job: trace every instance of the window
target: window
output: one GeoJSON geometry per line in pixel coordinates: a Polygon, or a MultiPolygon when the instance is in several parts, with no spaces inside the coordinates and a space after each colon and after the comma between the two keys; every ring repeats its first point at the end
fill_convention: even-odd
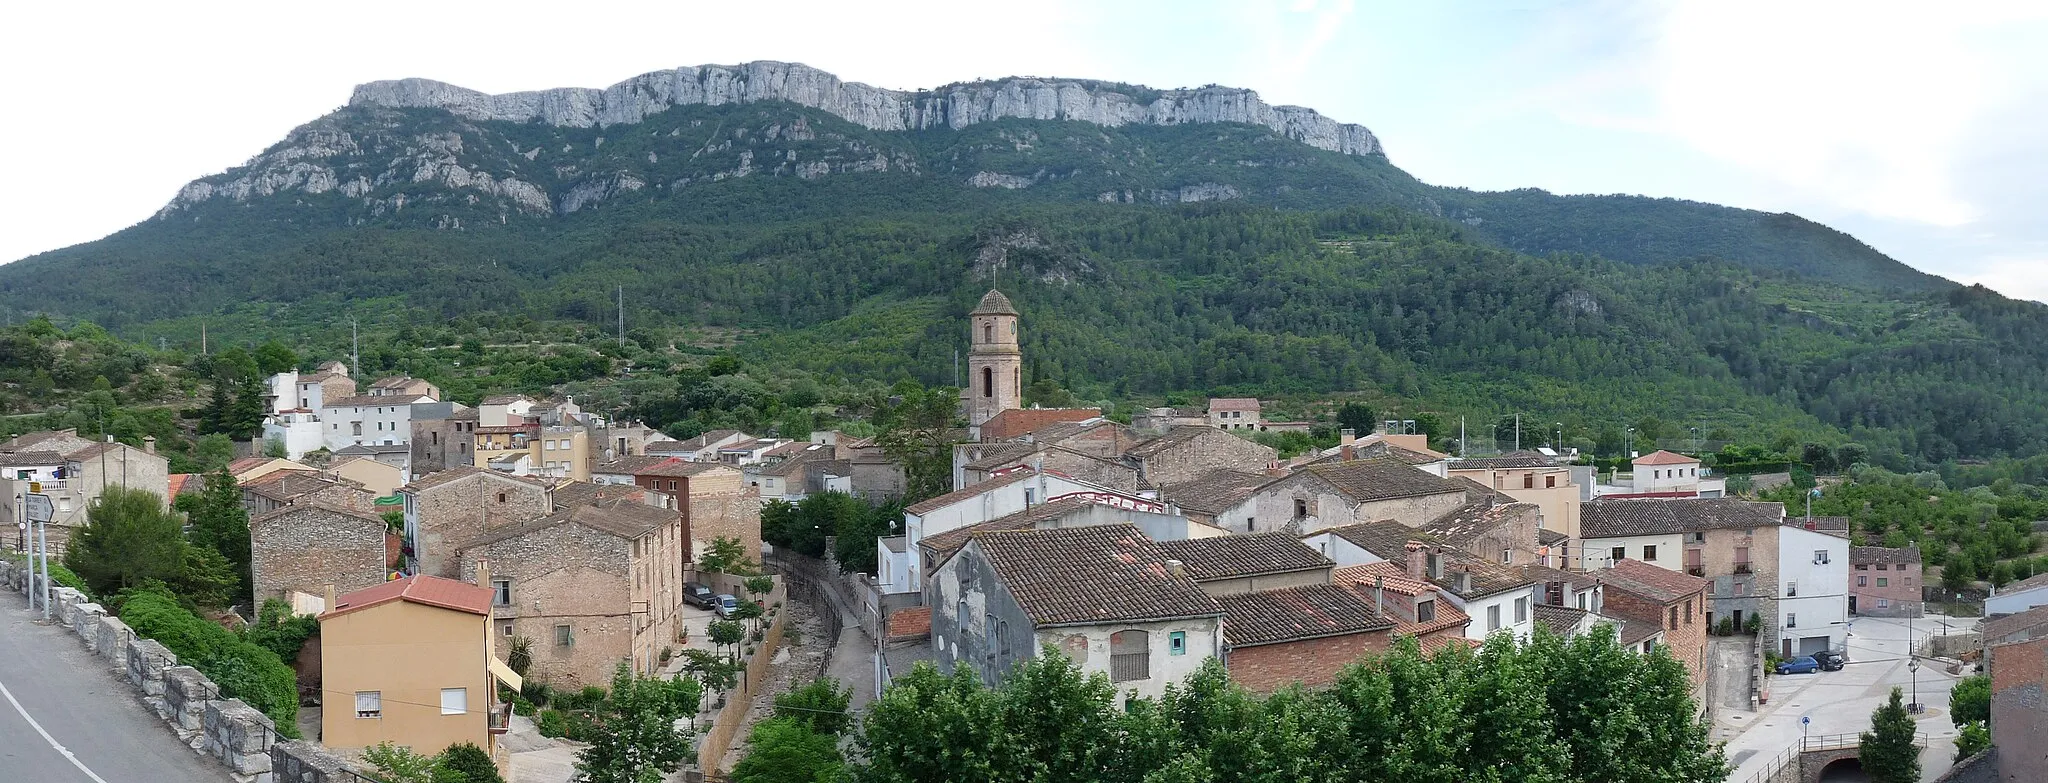
{"type": "Polygon", "coordinates": [[[1868,577],[1860,575],[1857,578],[1857,586],[1863,587],[1868,585],[1868,577]]]}
{"type": "Polygon", "coordinates": [[[504,492],[499,492],[497,495],[497,502],[501,504],[508,502],[508,493],[504,492]]]}
{"type": "Polygon", "coordinates": [[[988,399],[993,396],[993,369],[986,366],[982,368],[983,396],[988,399]]]}
{"type": "Polygon", "coordinates": [[[1788,581],[1786,588],[1786,597],[1796,597],[1798,594],[1796,581],[1788,581]]]}
{"type": "Polygon", "coordinates": [[[1512,564],[1512,550],[1507,548],[1503,548],[1500,559],[1503,564],[1512,564]]]}
{"type": "Polygon", "coordinates": [[[1785,616],[1787,617],[1786,626],[1788,628],[1797,628],[1797,618],[1796,613],[1789,613],[1785,616]]]}
{"type": "Polygon", "coordinates": [[[1740,582],[1735,582],[1733,586],[1734,588],[1733,593],[1738,596],[1746,594],[1746,583],[1740,582]]]}
{"type": "Polygon", "coordinates": [[[1529,605],[1528,598],[1522,597],[1515,600],[1514,622],[1518,624],[1528,621],[1529,605]]]}
{"type": "Polygon", "coordinates": [[[993,342],[994,338],[993,333],[993,324],[985,323],[983,327],[983,342],[993,342]]]}
{"type": "Polygon", "coordinates": [[[1149,640],[1147,632],[1140,630],[1124,630],[1112,634],[1110,639],[1111,665],[1111,678],[1113,682],[1122,682],[1149,679],[1149,640]]]}
{"type": "Polygon", "coordinates": [[[362,691],[355,693],[356,709],[356,717],[360,719],[365,718],[373,719],[381,717],[381,691],[362,691]]]}
{"type": "Polygon", "coordinates": [[[1490,633],[1498,630],[1500,626],[1501,608],[1498,604],[1487,607],[1487,631],[1490,633]]]}
{"type": "Polygon", "coordinates": [[[1878,608],[1883,609],[1888,609],[1890,606],[1888,598],[1881,597],[1877,599],[1878,608]]]}
{"type": "Polygon", "coordinates": [[[1175,631],[1170,633],[1169,638],[1169,654],[1173,656],[1178,656],[1186,654],[1186,632],[1180,631],[1175,631]]]}
{"type": "Polygon", "coordinates": [[[1678,607],[1675,606],[1668,608],[1667,613],[1668,617],[1667,622],[1667,628],[1675,630],[1678,626],[1678,607]]]}
{"type": "Polygon", "coordinates": [[[1881,588],[1888,587],[1888,577],[1877,577],[1877,586],[1881,588]]]}
{"type": "Polygon", "coordinates": [[[1417,602],[1416,616],[1419,623],[1433,622],[1435,620],[1434,599],[1425,599],[1417,602]]]}
{"type": "Polygon", "coordinates": [[[1684,606],[1685,618],[1688,624],[1690,624],[1695,615],[1695,609],[1692,599],[1686,599],[1684,606]]]}
{"type": "Polygon", "coordinates": [[[440,714],[445,715],[458,715],[467,713],[467,688],[445,688],[440,691],[440,714]]]}
{"type": "Polygon", "coordinates": [[[1914,579],[1911,577],[1907,577],[1904,582],[1904,586],[1909,588],[1914,586],[1914,579]]]}
{"type": "Polygon", "coordinates": [[[352,422],[352,435],[359,436],[363,434],[363,430],[361,422],[352,422]]]}
{"type": "Polygon", "coordinates": [[[1887,564],[1880,563],[1876,565],[1877,570],[1887,570],[1888,568],[1887,564]]]}
{"type": "Polygon", "coordinates": [[[564,624],[554,626],[554,634],[555,646],[560,647],[569,647],[573,645],[573,635],[571,630],[571,626],[564,624]]]}
{"type": "Polygon", "coordinates": [[[511,637],[514,633],[514,627],[512,622],[508,620],[500,623],[500,628],[502,636],[511,637]]]}
{"type": "Polygon", "coordinates": [[[1307,500],[1297,497],[1294,501],[1294,517],[1301,518],[1308,516],[1308,511],[1307,500]]]}
{"type": "Polygon", "coordinates": [[[1869,564],[1855,564],[1855,570],[1867,570],[1870,568],[1869,564]]]}
{"type": "Polygon", "coordinates": [[[1813,564],[1828,564],[1830,561],[1830,556],[1828,550],[1815,550],[1813,560],[1813,564]]]}
{"type": "Polygon", "coordinates": [[[1524,480],[1523,484],[1525,489],[1529,489],[1534,487],[1534,473],[1526,473],[1522,476],[1524,480]]]}
{"type": "Polygon", "coordinates": [[[493,600],[493,606],[511,606],[511,580],[507,578],[493,578],[492,585],[494,593],[493,600]]]}
{"type": "Polygon", "coordinates": [[[1556,475],[1549,475],[1545,477],[1545,488],[1556,488],[1556,475]]]}
{"type": "Polygon", "coordinates": [[[1612,548],[1610,554],[1610,560],[1614,561],[1618,561],[1626,559],[1626,554],[1625,547],[1618,546],[1612,548]]]}
{"type": "Polygon", "coordinates": [[[1656,546],[1652,545],[1647,545],[1642,547],[1642,559],[1647,562],[1657,560],[1656,546]]]}

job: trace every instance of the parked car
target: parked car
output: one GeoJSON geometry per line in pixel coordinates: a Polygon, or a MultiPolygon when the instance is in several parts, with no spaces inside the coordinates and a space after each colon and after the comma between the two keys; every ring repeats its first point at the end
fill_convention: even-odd
{"type": "Polygon", "coordinates": [[[1821,671],[1840,671],[1846,666],[1846,657],[1841,653],[1833,651],[1825,651],[1813,656],[1818,663],[1821,671]]]}
{"type": "Polygon", "coordinates": [[[683,599],[685,603],[707,609],[713,609],[716,604],[716,596],[710,588],[702,584],[692,582],[684,584],[683,599]]]}
{"type": "Polygon", "coordinates": [[[1776,668],[1776,673],[1780,675],[1799,673],[1813,673],[1821,670],[1821,665],[1813,656],[1801,656],[1781,661],[1776,668]]]}
{"type": "Polygon", "coordinates": [[[714,610],[720,619],[730,619],[736,614],[739,603],[736,597],[730,594],[718,594],[715,598],[714,610]]]}

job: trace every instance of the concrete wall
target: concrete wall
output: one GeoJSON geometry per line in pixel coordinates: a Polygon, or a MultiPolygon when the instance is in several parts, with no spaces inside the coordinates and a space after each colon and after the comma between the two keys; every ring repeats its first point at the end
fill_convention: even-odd
{"type": "MultiPolygon", "coordinates": [[[[192,667],[179,665],[176,656],[155,641],[138,637],[124,624],[74,589],[52,589],[53,616],[80,638],[82,644],[139,692],[145,704],[167,723],[170,730],[196,751],[220,760],[237,783],[358,783],[350,766],[305,742],[281,742],[271,719],[237,699],[220,699],[218,687],[192,667]]],[[[39,580],[31,580],[25,568],[8,561],[0,561],[0,585],[23,592],[39,588],[39,580]]]]}
{"type": "Polygon", "coordinates": [[[1780,653],[1785,654],[1785,643],[1789,641],[1792,654],[1805,654],[1807,646],[1820,644],[1815,640],[1825,637],[1829,649],[1844,650],[1847,642],[1847,592],[1849,565],[1848,540],[1792,526],[1780,526],[1779,531],[1779,556],[1777,624],[1779,628],[1780,653]],[[1824,552],[1826,563],[1815,563],[1815,552],[1824,552]],[[1792,616],[1796,615],[1797,627],[1791,627],[1792,616]],[[1791,595],[1791,587],[1796,583],[1797,595],[1791,595]]]}
{"type": "Polygon", "coordinates": [[[1683,572],[1682,534],[1676,533],[1658,535],[1622,536],[1592,539],[1586,539],[1582,546],[1584,561],[1583,565],[1587,570],[1609,567],[1613,564],[1612,550],[1616,547],[1623,548],[1626,559],[1637,560],[1669,570],[1683,572]],[[1655,559],[1644,558],[1646,546],[1654,548],[1655,559]]]}

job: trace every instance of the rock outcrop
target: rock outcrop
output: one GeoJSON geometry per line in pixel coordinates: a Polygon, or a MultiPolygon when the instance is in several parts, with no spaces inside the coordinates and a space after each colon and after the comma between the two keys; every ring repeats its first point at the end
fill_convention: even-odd
{"type": "Polygon", "coordinates": [[[1384,154],[1376,137],[1363,126],[1339,123],[1304,107],[1268,105],[1251,90],[1212,86],[1193,89],[1159,90],[1101,82],[1023,77],[948,85],[931,90],[904,92],[851,82],[803,64],[759,61],[734,66],[708,65],[644,74],[604,89],[566,88],[492,95],[428,79],[380,81],[357,86],[349,103],[356,106],[442,109],[471,120],[529,122],[575,127],[633,124],[673,106],[785,101],[821,110],[872,130],[897,131],[947,127],[955,129],[1006,118],[1079,121],[1108,126],[1236,122],[1262,126],[1313,147],[1349,154],[1384,154]]]}

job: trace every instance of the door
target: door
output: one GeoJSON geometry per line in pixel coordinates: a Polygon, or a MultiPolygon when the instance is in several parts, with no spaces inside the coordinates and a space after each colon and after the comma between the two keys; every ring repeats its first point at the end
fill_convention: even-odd
{"type": "Polygon", "coordinates": [[[1743,611],[1738,609],[1732,611],[1732,621],[1735,628],[1738,633],[1742,632],[1745,627],[1743,611]]]}
{"type": "Polygon", "coordinates": [[[1852,595],[1848,597],[1848,612],[1851,614],[1856,614],[1858,610],[1857,607],[1857,596],[1852,595]]]}
{"type": "Polygon", "coordinates": [[[1781,640],[1781,658],[1788,658],[1794,657],[1793,652],[1794,639],[1788,637],[1781,640]]]}
{"type": "Polygon", "coordinates": [[[1831,647],[1830,638],[1826,636],[1802,637],[1799,642],[1799,654],[1804,655],[1814,655],[1828,651],[1831,647]]]}

